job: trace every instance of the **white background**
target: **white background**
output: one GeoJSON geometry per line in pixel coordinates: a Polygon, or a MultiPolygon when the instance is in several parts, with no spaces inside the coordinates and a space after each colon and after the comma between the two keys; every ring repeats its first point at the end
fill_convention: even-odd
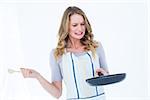
{"type": "MultiPolygon", "coordinates": [[[[127,73],[126,79],[119,83],[111,85],[105,86],[106,95],[109,100],[149,100],[148,95],[148,89],[150,89],[148,78],[149,74],[148,61],[148,23],[148,4],[150,3],[143,0],[99,0],[99,2],[95,0],[82,1],[70,1],[62,0],[53,2],[48,0],[42,1],[37,0],[25,1],[11,1],[8,0],[4,1],[0,1],[0,100],[50,100],[54,99],[51,95],[46,92],[40,85],[37,80],[33,79],[24,79],[21,73],[8,74],[7,70],[10,68],[17,70],[21,67],[31,68],[36,70],[40,72],[48,81],[51,81],[51,75],[49,63],[49,54],[51,50],[56,47],[57,41],[57,34],[62,16],[65,9],[69,6],[74,5],[80,7],[86,14],[92,26],[95,39],[101,42],[104,48],[109,69],[111,74],[124,72],[127,73]]],[[[59,100],[63,100],[65,96],[65,87],[64,89],[63,95],[59,100]]]]}

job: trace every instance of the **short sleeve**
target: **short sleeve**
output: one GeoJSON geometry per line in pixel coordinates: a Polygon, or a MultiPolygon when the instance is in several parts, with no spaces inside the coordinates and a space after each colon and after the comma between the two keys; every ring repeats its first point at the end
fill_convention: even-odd
{"type": "Polygon", "coordinates": [[[103,47],[101,43],[99,43],[99,45],[96,50],[97,54],[98,54],[100,67],[103,68],[108,71],[107,63],[106,60],[104,51],[103,47]]]}
{"type": "Polygon", "coordinates": [[[49,61],[51,70],[51,80],[52,82],[57,81],[61,81],[62,80],[62,76],[60,67],[54,56],[54,48],[50,53],[50,57],[49,61]]]}

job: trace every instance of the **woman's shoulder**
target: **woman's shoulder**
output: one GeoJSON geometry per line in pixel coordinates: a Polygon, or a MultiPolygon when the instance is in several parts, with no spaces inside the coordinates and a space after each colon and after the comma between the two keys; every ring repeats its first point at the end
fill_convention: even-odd
{"type": "Polygon", "coordinates": [[[50,50],[50,55],[53,55],[54,57],[55,50],[57,49],[53,48],[50,50]]]}
{"type": "Polygon", "coordinates": [[[102,46],[101,42],[98,41],[97,44],[97,48],[95,49],[100,49],[102,46]]]}
{"type": "Polygon", "coordinates": [[[98,42],[98,47],[96,48],[96,52],[98,55],[104,52],[103,46],[101,42],[98,42]]]}
{"type": "Polygon", "coordinates": [[[56,59],[55,54],[56,48],[52,48],[50,52],[50,58],[54,59],[52,60],[58,62],[58,64],[61,60],[62,56],[59,56],[58,59],[56,59]]]}

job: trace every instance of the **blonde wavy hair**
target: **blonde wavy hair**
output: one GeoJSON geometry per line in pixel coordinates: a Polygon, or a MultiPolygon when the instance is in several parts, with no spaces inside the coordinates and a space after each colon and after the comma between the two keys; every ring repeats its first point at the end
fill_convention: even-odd
{"type": "Polygon", "coordinates": [[[93,39],[94,35],[92,33],[92,29],[90,24],[85,14],[80,8],[73,6],[72,7],[68,7],[65,11],[62,18],[58,34],[58,43],[54,53],[55,58],[57,59],[64,54],[65,51],[63,50],[67,47],[67,43],[69,38],[68,34],[69,34],[68,30],[69,32],[69,26],[70,16],[74,14],[78,14],[82,16],[83,16],[85,22],[85,26],[86,28],[84,37],[79,41],[85,46],[84,50],[87,51],[91,50],[93,55],[95,54],[96,50],[96,49],[98,46],[98,42],[94,41],[93,39]]]}

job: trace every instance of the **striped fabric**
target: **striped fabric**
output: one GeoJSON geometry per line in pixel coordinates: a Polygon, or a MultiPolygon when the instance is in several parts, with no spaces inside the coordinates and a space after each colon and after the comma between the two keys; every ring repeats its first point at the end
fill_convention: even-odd
{"type": "Polygon", "coordinates": [[[105,100],[105,97],[103,87],[90,86],[85,80],[88,78],[95,77],[96,75],[96,68],[100,67],[99,62],[97,54],[95,58],[92,57],[92,53],[89,51],[84,54],[77,56],[73,53],[69,52],[65,53],[62,57],[62,66],[63,80],[64,80],[67,92],[67,100],[84,100],[82,99],[89,100],[105,100]]]}

